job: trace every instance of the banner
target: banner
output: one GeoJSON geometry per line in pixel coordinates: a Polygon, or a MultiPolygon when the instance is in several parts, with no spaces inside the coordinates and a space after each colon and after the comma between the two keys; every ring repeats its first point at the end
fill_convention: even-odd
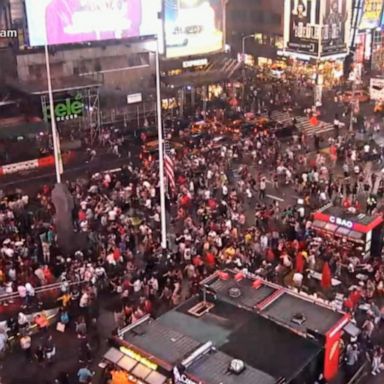
{"type": "Polygon", "coordinates": [[[223,26],[224,14],[224,4],[222,0],[165,0],[164,5],[164,26],[165,36],[166,58],[172,58],[204,54],[222,50],[224,46],[224,30],[223,26]]]}
{"type": "Polygon", "coordinates": [[[126,38],[147,35],[154,35],[159,33],[158,13],[161,9],[161,0],[32,0],[25,0],[30,46],[43,46],[48,36],[48,44],[53,45],[126,38]]]}
{"type": "Polygon", "coordinates": [[[347,53],[350,32],[352,11],[352,0],[285,0],[285,15],[284,19],[285,25],[284,29],[285,51],[303,55],[308,55],[309,58],[319,58],[323,56],[337,55],[347,53]]]}
{"type": "Polygon", "coordinates": [[[359,26],[359,30],[374,29],[381,25],[380,24],[380,18],[382,13],[383,7],[383,0],[365,0],[364,2],[363,11],[359,26]]]}

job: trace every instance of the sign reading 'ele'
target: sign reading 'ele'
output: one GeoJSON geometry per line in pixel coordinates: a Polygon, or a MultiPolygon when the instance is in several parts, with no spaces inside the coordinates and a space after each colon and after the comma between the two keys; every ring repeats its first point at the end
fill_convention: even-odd
{"type": "MultiPolygon", "coordinates": [[[[78,95],[74,98],[67,98],[63,101],[61,101],[54,103],[54,115],[56,121],[62,121],[75,119],[79,117],[83,114],[84,108],[85,106],[82,100],[82,95],[78,95]]],[[[45,121],[49,121],[52,116],[50,105],[46,105],[43,109],[43,116],[45,121]]]]}

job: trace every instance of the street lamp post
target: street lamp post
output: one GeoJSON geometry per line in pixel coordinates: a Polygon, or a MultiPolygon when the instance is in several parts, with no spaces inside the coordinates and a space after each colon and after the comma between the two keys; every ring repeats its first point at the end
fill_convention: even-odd
{"type": "Polygon", "coordinates": [[[49,54],[48,49],[48,45],[46,42],[45,47],[45,60],[46,64],[47,80],[49,100],[50,109],[51,129],[52,137],[54,152],[55,165],[56,177],[56,181],[59,185],[61,182],[61,173],[63,172],[62,165],[61,154],[59,140],[56,124],[54,106],[52,86],[50,69],[49,54]]]}
{"type": "Polygon", "coordinates": [[[242,37],[242,80],[242,103],[244,107],[245,86],[246,77],[245,66],[245,44],[246,40],[251,38],[255,38],[255,34],[250,34],[242,37]]]}
{"type": "Polygon", "coordinates": [[[166,218],[165,189],[164,161],[164,145],[162,125],[161,99],[160,76],[159,46],[159,39],[157,36],[156,41],[155,59],[156,61],[156,85],[157,117],[158,139],[159,163],[159,170],[160,192],[160,204],[161,226],[161,246],[164,251],[167,247],[166,218]]]}

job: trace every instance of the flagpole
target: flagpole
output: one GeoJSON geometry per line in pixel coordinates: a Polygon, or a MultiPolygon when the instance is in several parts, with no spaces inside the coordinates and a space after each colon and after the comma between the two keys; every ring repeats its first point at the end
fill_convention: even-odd
{"type": "Polygon", "coordinates": [[[161,103],[160,80],[160,73],[159,50],[159,38],[157,35],[156,42],[156,50],[155,54],[156,66],[156,87],[157,109],[158,142],[159,158],[159,169],[160,191],[160,197],[161,231],[161,246],[163,250],[167,248],[166,216],[165,191],[164,163],[164,145],[162,125],[161,103]]]}
{"type": "Polygon", "coordinates": [[[51,130],[53,143],[55,164],[56,177],[56,181],[58,184],[61,183],[61,177],[62,169],[60,153],[58,133],[57,134],[54,106],[52,87],[51,78],[48,47],[47,41],[45,44],[45,55],[47,78],[50,110],[51,130]]]}

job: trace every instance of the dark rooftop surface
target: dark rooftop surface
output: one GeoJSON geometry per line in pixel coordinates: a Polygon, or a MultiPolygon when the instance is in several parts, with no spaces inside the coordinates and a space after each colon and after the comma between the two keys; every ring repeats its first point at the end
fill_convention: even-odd
{"type": "Polygon", "coordinates": [[[353,221],[354,223],[358,223],[363,225],[367,225],[376,219],[376,216],[370,216],[363,213],[362,213],[358,215],[349,213],[345,208],[336,206],[331,206],[321,210],[324,214],[337,217],[344,218],[344,219],[353,221]]]}
{"type": "Polygon", "coordinates": [[[137,327],[124,335],[124,340],[129,343],[131,343],[146,352],[174,366],[178,362],[180,358],[190,353],[198,347],[201,343],[186,336],[170,328],[165,327],[158,321],[152,320],[137,327]]]}
{"type": "Polygon", "coordinates": [[[251,367],[247,367],[240,375],[228,374],[228,366],[233,358],[219,351],[215,352],[211,353],[198,360],[188,369],[188,372],[207,383],[234,384],[275,384],[276,379],[262,372],[251,367]]]}
{"type": "Polygon", "coordinates": [[[316,304],[287,293],[285,293],[275,300],[262,311],[263,314],[282,323],[302,331],[306,329],[325,335],[338,321],[342,319],[343,314],[334,311],[316,304]],[[303,314],[306,319],[302,326],[296,324],[291,321],[295,314],[303,314]]]}
{"type": "MultiPolygon", "coordinates": [[[[166,314],[158,319],[162,324],[201,342],[212,341],[217,349],[234,358],[238,358],[244,361],[247,366],[259,370],[276,379],[283,376],[289,378],[306,366],[307,362],[311,360],[321,352],[321,347],[310,340],[302,337],[277,324],[254,313],[236,307],[228,303],[220,301],[215,302],[214,308],[198,319],[187,312],[198,302],[198,298],[193,298],[177,309],[166,314]]],[[[211,381],[207,382],[219,383],[221,381],[211,381]]]]}
{"type": "Polygon", "coordinates": [[[269,296],[276,291],[276,289],[268,286],[264,285],[257,289],[252,287],[252,281],[248,279],[244,279],[238,282],[233,279],[225,281],[218,279],[209,285],[209,287],[213,289],[220,298],[221,299],[235,305],[241,305],[249,308],[253,308],[264,300],[269,296]],[[229,290],[232,288],[239,288],[241,292],[241,296],[235,299],[229,296],[229,290]]]}

